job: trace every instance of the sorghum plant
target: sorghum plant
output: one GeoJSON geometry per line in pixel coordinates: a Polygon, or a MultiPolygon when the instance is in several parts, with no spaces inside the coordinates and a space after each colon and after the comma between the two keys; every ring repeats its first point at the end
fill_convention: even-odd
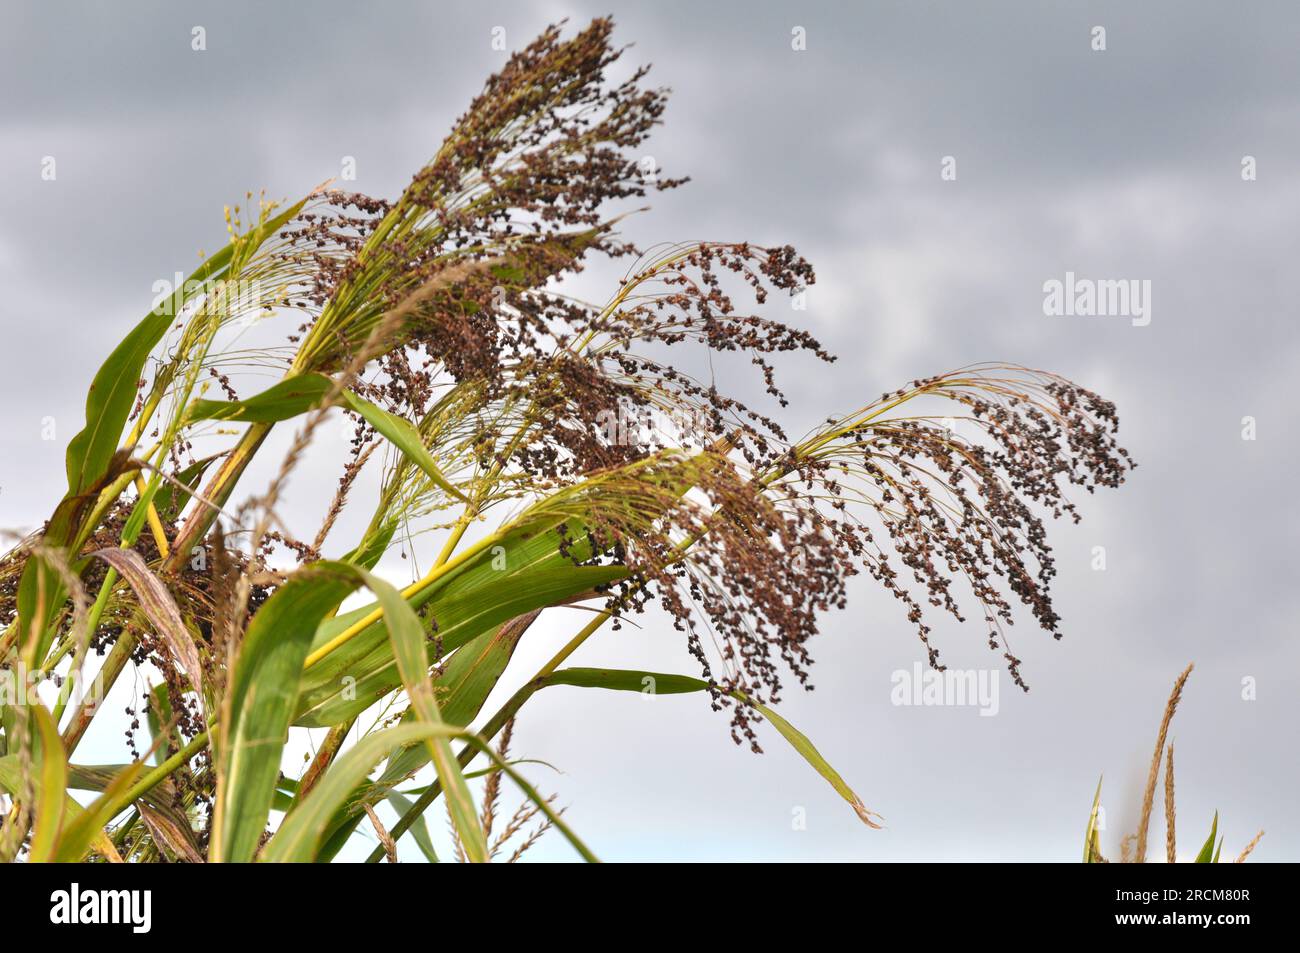
{"type": "Polygon", "coordinates": [[[682,180],[643,180],[636,150],[663,115],[666,92],[644,86],[645,69],[615,83],[611,22],[599,19],[569,39],[550,28],[491,78],[432,159],[392,202],[322,187],[286,207],[262,201],[227,211],[230,241],[146,317],[102,364],[87,398],[86,425],[67,448],[67,492],[49,520],[3,561],[3,665],[60,681],[58,700],[5,699],[0,782],[10,793],[0,849],[8,859],[316,860],[333,858],[368,817],[379,835],[378,860],[408,831],[432,854],[424,812],[442,798],[458,855],[480,862],[503,850],[489,832],[503,778],[521,789],[524,815],[559,830],[587,858],[592,854],[494,741],[536,692],[552,685],[706,695],[730,716],[732,737],[758,751],[762,720],[792,744],[870,826],[876,817],[806,739],[772,710],[791,679],[808,688],[809,647],[821,612],[844,605],[848,578],[863,570],[898,599],[935,667],[942,667],[927,619],[931,609],[964,619],[961,592],[976,605],[989,642],[1024,686],[1006,635],[1017,602],[1058,638],[1044,516],[1078,518],[1066,491],[1118,486],[1129,468],[1111,403],[1051,373],[987,364],[913,381],[795,440],[770,415],[683,371],[683,351],[748,358],[770,404],[786,406],[774,367],[783,352],[833,360],[812,336],[762,313],[770,295],[797,295],[814,282],[813,268],[791,248],[709,241],[639,250],[618,236],[619,205],[682,180]],[[569,656],[603,627],[654,607],[666,611],[700,666],[694,675],[566,667],[569,656]],[[113,768],[79,765],[76,749],[101,708],[71,690],[93,653],[103,691],[133,664],[156,686],[129,713],[150,737],[113,768]],[[355,423],[351,452],[313,538],[297,538],[277,515],[300,459],[325,421],[342,413],[355,423]],[[590,622],[493,715],[481,711],[540,612],[577,605],[591,609],[590,622]],[[624,262],[624,276],[605,303],[588,304],[563,291],[565,280],[599,257],[624,262]],[[249,493],[247,470],[280,425],[293,427],[293,440],[269,487],[249,493]],[[371,572],[387,551],[426,553],[428,570],[400,591],[371,572]],[[288,320],[287,346],[240,351],[230,338],[252,322],[288,320]],[[281,771],[289,731],[328,729],[306,769],[281,771]],[[337,539],[337,518],[347,507],[372,513],[360,538],[337,539]],[[378,499],[358,499],[357,477],[367,466],[384,469],[378,499]],[[270,368],[280,379],[256,393],[237,393],[235,379],[270,368]],[[480,754],[487,765],[483,806],[476,805],[466,771],[480,754]],[[402,814],[386,832],[373,809],[385,800],[402,814]],[[374,601],[349,610],[344,603],[362,588],[374,601]],[[67,789],[101,792],[83,808],[67,789]],[[432,782],[408,787],[430,765],[432,782]]]}

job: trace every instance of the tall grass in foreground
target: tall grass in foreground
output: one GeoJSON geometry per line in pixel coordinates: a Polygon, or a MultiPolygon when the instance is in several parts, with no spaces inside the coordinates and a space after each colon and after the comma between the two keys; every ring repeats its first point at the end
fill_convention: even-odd
{"type": "MultiPolygon", "coordinates": [[[[1121,863],[1144,863],[1147,858],[1147,840],[1163,758],[1165,774],[1163,801],[1166,824],[1165,848],[1167,863],[1175,863],[1177,859],[1174,760],[1174,745],[1168,738],[1168,731],[1193,665],[1189,664],[1177,679],[1165,708],[1158,731],[1156,744],[1146,783],[1137,831],[1121,839],[1121,863]]],[[[1085,834],[1084,863],[1108,863],[1101,851],[1099,817],[1101,784],[1099,780],[1085,834]]],[[[1218,814],[1216,810],[1209,834],[1195,858],[1195,863],[1219,863],[1224,838],[1218,836],[1218,814]]],[[[1265,834],[1261,830],[1241,851],[1234,862],[1243,863],[1265,834]]]]}
{"type": "Polygon", "coordinates": [[[611,23],[598,19],[569,39],[550,28],[491,78],[432,159],[395,201],[321,188],[286,207],[261,202],[227,212],[231,239],[109,354],[87,395],[86,426],[67,447],[67,491],[46,525],[7,555],[0,571],[1,658],[8,671],[57,677],[63,687],[51,706],[30,695],[5,700],[0,783],[9,793],[0,857],[51,860],[315,861],[332,859],[364,823],[375,829],[378,861],[407,833],[433,858],[426,811],[441,799],[457,857],[487,861],[530,820],[559,831],[584,858],[593,854],[497,741],[536,693],[556,687],[705,695],[730,716],[732,737],[758,751],[765,721],[872,827],[876,817],[810,742],[774,710],[790,678],[804,687],[819,613],[844,605],[847,578],[863,570],[896,597],[935,667],[943,667],[927,619],[934,610],[963,619],[959,594],[977,603],[989,644],[1025,688],[1007,633],[1017,601],[1053,636],[1061,635],[1047,586],[1056,571],[1041,514],[1078,518],[1065,490],[1119,486],[1129,465],[1111,403],[1057,376],[1016,366],[982,365],[912,381],[795,439],[769,414],[680,369],[677,349],[751,364],[770,404],[785,407],[772,362],[788,351],[833,360],[809,334],[740,305],[803,292],[815,277],[793,248],[707,241],[638,250],[619,238],[611,205],[681,181],[642,179],[636,150],[662,115],[666,92],[643,87],[644,69],[612,83],[611,23]],[[655,605],[670,616],[700,667],[693,675],[568,666],[586,640],[655,605]],[[126,746],[119,764],[90,767],[74,757],[99,708],[70,690],[94,651],[106,689],[134,664],[154,685],[133,715],[149,741],[126,746]],[[312,538],[295,536],[278,515],[304,451],[338,413],[355,422],[351,454],[312,538]],[[540,614],[579,611],[587,623],[537,672],[514,672],[514,652],[540,614]],[[563,294],[562,281],[598,255],[627,261],[624,277],[603,304],[563,294]],[[242,479],[276,426],[293,426],[293,442],[269,486],[250,493],[242,479]],[[239,351],[229,340],[243,323],[295,314],[286,347],[239,351]],[[421,555],[418,579],[400,590],[371,572],[396,547],[421,555]],[[281,772],[289,732],[327,729],[299,777],[281,772]],[[359,538],[336,540],[339,513],[362,506],[369,517],[359,538]],[[378,498],[357,500],[353,484],[366,466],[383,469],[378,498]],[[525,807],[509,821],[494,821],[502,785],[516,787],[525,807]],[[238,394],[232,375],[271,371],[279,379],[255,394],[238,394]],[[498,712],[482,710],[505,671],[518,688],[498,712]],[[386,831],[375,810],[386,801],[401,817],[386,831]],[[98,792],[84,808],[67,791],[98,792]],[[481,803],[468,782],[486,773],[481,803]],[[370,603],[340,611],[362,589],[370,603]]]}

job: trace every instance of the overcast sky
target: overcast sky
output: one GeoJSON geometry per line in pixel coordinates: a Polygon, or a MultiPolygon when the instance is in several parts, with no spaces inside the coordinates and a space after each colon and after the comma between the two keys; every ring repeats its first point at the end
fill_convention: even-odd
{"type": "MultiPolygon", "coordinates": [[[[924,656],[893,600],[858,580],[848,610],[828,616],[814,648],[816,692],[789,698],[781,711],[813,739],[888,826],[872,832],[768,729],[763,757],[734,746],[704,700],[553,689],[534,700],[519,725],[517,753],[557,765],[534,779],[559,795],[571,823],[604,859],[1077,860],[1093,789],[1104,771],[1108,853],[1132,826],[1164,699],[1179,670],[1197,663],[1174,726],[1182,851],[1195,852],[1217,808],[1230,855],[1264,827],[1257,860],[1300,860],[1293,805],[1300,780],[1295,738],[1300,704],[1297,567],[1296,259],[1300,246],[1300,9],[1293,4],[1077,3],[611,3],[5,4],[0,15],[0,279],[5,373],[0,379],[0,528],[31,528],[47,517],[62,490],[64,445],[80,425],[86,386],[103,356],[149,307],[154,281],[191,266],[223,240],[222,206],[251,190],[295,198],[355,157],[358,190],[395,196],[505,55],[490,46],[497,25],[516,49],[549,22],[614,12],[619,38],[675,96],[647,151],[668,174],[693,177],[627,228],[641,242],[712,238],[795,244],[818,268],[807,311],[796,314],[841,358],[830,370],[794,363],[785,379],[797,425],[849,410],[910,379],[983,360],[1007,360],[1058,371],[1118,403],[1123,441],[1141,465],[1127,486],[1082,501],[1082,526],[1054,525],[1063,642],[1022,624],[1013,633],[1032,692],[1022,696],[1003,674],[996,717],[969,707],[894,706],[890,678],[924,656]],[[1150,281],[1149,319],[1044,315],[1044,282],[1082,277],[1150,281]],[[57,422],[57,441],[40,439],[45,417],[57,422]],[[192,50],[193,27],[204,27],[207,50],[192,50]],[[57,179],[42,180],[44,157],[56,159],[57,179]],[[1256,440],[1243,440],[1243,417],[1255,418],[1256,440]],[[1105,546],[1106,570],[1093,569],[1095,546],[1105,546]],[[945,156],[955,159],[956,180],[941,177],[945,156]]],[[[656,618],[584,646],[574,663],[695,672],[670,625],[656,618]]],[[[953,667],[998,670],[978,628],[937,624],[935,640],[953,667]]],[[[573,631],[572,617],[541,627],[512,670],[521,680],[573,631]]],[[[570,859],[568,846],[552,835],[529,856],[570,859]]],[[[334,473],[303,475],[299,490],[329,487],[334,473]]],[[[117,729],[85,747],[108,758],[117,729]]]]}

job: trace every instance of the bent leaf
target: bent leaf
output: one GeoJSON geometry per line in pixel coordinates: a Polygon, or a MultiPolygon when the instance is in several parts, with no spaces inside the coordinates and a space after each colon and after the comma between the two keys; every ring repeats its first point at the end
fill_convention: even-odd
{"type": "Polygon", "coordinates": [[[363,418],[398,449],[408,460],[420,468],[436,486],[464,503],[470,503],[469,499],[446,479],[425,447],[419,433],[410,422],[381,408],[346,389],[342,395],[346,404],[363,418]]]}
{"type": "Polygon", "coordinates": [[[109,565],[130,584],[145,615],[162,636],[185,675],[190,679],[201,705],[206,709],[202,683],[202,668],[197,648],[191,635],[185,626],[180,612],[170,592],[158,577],[149,570],[140,554],[132,549],[110,547],[98,550],[91,554],[109,565]]]}
{"type": "MultiPolygon", "coordinates": [[[[415,613],[393,586],[356,567],[351,569],[377,597],[384,611],[384,617],[403,684],[419,721],[430,725],[442,726],[443,720],[435,699],[428,671],[424,629],[415,613]]],[[[447,737],[427,735],[423,739],[432,758],[446,797],[451,820],[470,862],[486,862],[489,858],[487,844],[479,822],[476,807],[459,763],[447,737]]]]}
{"type": "MultiPolygon", "coordinates": [[[[541,612],[536,610],[484,633],[454,653],[434,682],[434,687],[443,719],[452,724],[469,725],[478,714],[509,663],[524,633],[541,612]]],[[[380,780],[380,785],[399,782],[411,776],[428,761],[420,747],[412,746],[392,756],[380,780]]]]}
{"type": "MultiPolygon", "coordinates": [[[[680,675],[635,671],[586,668],[570,668],[557,671],[545,677],[544,684],[599,688],[614,690],[671,694],[707,691],[710,685],[702,680],[680,675]]],[[[870,827],[879,829],[880,825],[872,819],[880,816],[867,808],[858,796],[821,754],[810,740],[769,707],[755,702],[740,692],[731,692],[733,698],[752,707],[767,719],[796,751],[849,803],[862,821],[870,827]]]]}
{"type": "MultiPolygon", "coordinates": [[[[18,754],[10,754],[0,758],[0,787],[14,797],[25,797],[25,789],[18,754]]],[[[110,840],[102,830],[98,830],[92,840],[91,848],[111,862],[121,863],[121,858],[110,840]]],[[[86,810],[70,795],[66,794],[62,797],[63,809],[62,825],[65,829],[86,810]]],[[[36,783],[36,793],[39,798],[42,792],[39,783],[36,783]]]]}
{"type": "MultiPolygon", "coordinates": [[[[307,373],[286,378],[259,394],[243,400],[234,401],[194,400],[188,408],[186,418],[188,422],[211,420],[269,424],[291,419],[319,406],[334,387],[334,380],[322,373],[307,373]]],[[[340,395],[346,405],[365,419],[374,429],[388,440],[411,462],[420,468],[434,484],[462,502],[468,503],[469,499],[446,479],[425,447],[418,432],[410,422],[385,410],[346,389],[340,395]]]]}
{"type": "Polygon", "coordinates": [[[64,863],[80,861],[95,844],[103,842],[104,828],[118,811],[119,799],[135,781],[143,767],[143,762],[134,762],[121,771],[106,787],[104,793],[66,824],[60,837],[55,860],[64,863]]]}
{"type": "MultiPolygon", "coordinates": [[[[294,575],[271,596],[254,617],[236,662],[228,709],[232,714],[222,748],[222,773],[214,825],[215,860],[243,862],[254,858],[275,797],[282,751],[299,694],[299,685],[310,642],[323,618],[362,583],[375,594],[385,613],[379,626],[388,632],[408,685],[418,694],[420,677],[427,681],[424,631],[417,616],[395,588],[354,565],[320,561],[294,575]]],[[[434,755],[443,784],[461,791],[472,815],[473,805],[460,768],[445,739],[434,743],[434,755]]],[[[457,820],[472,855],[478,852],[473,845],[477,816],[472,829],[463,818],[457,820]]],[[[436,723],[437,712],[430,689],[425,715],[436,723]]],[[[289,815],[297,816],[302,804],[289,815]]]]}
{"type": "MultiPolygon", "coordinates": [[[[522,636],[540,612],[533,611],[485,632],[453,653],[433,682],[443,719],[450,723],[468,725],[477,716],[510,660],[522,636]]],[[[394,787],[409,778],[430,761],[426,746],[413,744],[394,752],[380,777],[375,782],[362,784],[332,821],[329,833],[323,842],[322,856],[332,858],[344,845],[364,816],[363,805],[376,803],[392,794],[394,787]]],[[[402,723],[411,723],[415,717],[414,711],[408,709],[402,723]]]]}
{"type": "MultiPolygon", "coordinates": [[[[190,821],[183,808],[176,805],[184,803],[177,797],[175,784],[167,779],[141,795],[134,803],[145,820],[145,810],[149,811],[166,831],[165,837],[175,853],[193,862],[195,856],[202,860],[190,821]],[[185,841],[185,845],[171,844],[177,839],[185,841]]],[[[128,769],[129,765],[118,764],[102,765],[87,765],[68,763],[68,787],[73,789],[102,792],[108,789],[122,772],[128,769]]],[[[165,690],[166,684],[158,686],[165,690]]]]}

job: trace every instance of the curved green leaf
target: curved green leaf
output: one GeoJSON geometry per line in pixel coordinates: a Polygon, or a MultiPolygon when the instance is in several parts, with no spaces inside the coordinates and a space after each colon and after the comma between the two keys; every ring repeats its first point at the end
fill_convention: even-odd
{"type": "MultiPolygon", "coordinates": [[[[443,719],[452,724],[469,725],[479,713],[509,663],[523,635],[540,612],[534,611],[505,623],[482,634],[455,652],[434,681],[434,687],[443,719]]],[[[426,764],[428,760],[419,746],[412,746],[392,756],[379,784],[397,783],[409,777],[426,764]]]]}
{"type": "Polygon", "coordinates": [[[425,447],[418,431],[408,420],[387,411],[349,391],[344,391],[342,396],[347,405],[366,420],[378,432],[391,442],[411,462],[420,468],[436,486],[464,503],[470,503],[469,499],[446,479],[425,447]]]}
{"type": "MultiPolygon", "coordinates": [[[[25,797],[25,789],[19,756],[15,753],[0,757],[0,787],[14,797],[25,797]]],[[[61,827],[66,830],[85,810],[74,798],[65,793],[62,799],[63,813],[61,827]]],[[[117,852],[101,829],[97,829],[92,841],[93,848],[103,856],[115,862],[121,862],[117,852]]],[[[41,797],[42,791],[39,782],[35,786],[38,797],[44,802],[45,798],[41,797]]]]}
{"type": "Polygon", "coordinates": [[[212,860],[242,862],[252,860],[265,827],[275,790],[283,747],[298,698],[302,668],[317,626],[359,583],[354,574],[336,570],[344,564],[317,563],[299,572],[278,588],[254,616],[240,648],[225,701],[225,724],[221,733],[219,785],[211,842],[212,860]]]}
{"type": "MultiPolygon", "coordinates": [[[[443,720],[451,724],[469,725],[478,714],[502,674],[523,634],[539,613],[533,612],[485,632],[453,653],[433,682],[443,720]]],[[[364,816],[363,803],[375,804],[385,798],[392,799],[393,789],[429,763],[429,754],[425,745],[413,744],[394,752],[378,781],[362,784],[331,822],[329,834],[323,843],[323,856],[333,857],[344,845],[364,816]]],[[[402,723],[415,721],[415,711],[407,710],[402,723]]]]}
{"type": "MultiPolygon", "coordinates": [[[[383,608],[397,666],[412,707],[419,721],[431,725],[443,725],[443,720],[435,699],[428,668],[424,631],[417,616],[395,588],[358,568],[353,571],[365,580],[383,608]]],[[[489,858],[487,845],[467,783],[447,737],[427,735],[423,739],[433,761],[446,798],[450,816],[467,858],[473,862],[486,862],[489,858]]]]}
{"type": "MultiPolygon", "coordinates": [[[[322,373],[306,373],[287,378],[253,397],[236,401],[194,400],[188,408],[186,418],[188,422],[211,420],[256,423],[274,423],[293,418],[319,406],[334,386],[334,381],[322,373]]],[[[411,462],[420,468],[436,486],[463,502],[469,503],[468,498],[445,478],[413,425],[403,418],[391,413],[347,390],[343,390],[340,396],[346,405],[365,419],[374,429],[388,440],[411,462]]]]}
{"type": "MultiPolygon", "coordinates": [[[[416,614],[393,586],[350,564],[323,561],[305,568],[280,587],[254,616],[236,662],[228,703],[231,720],[223,739],[220,790],[214,822],[215,859],[240,862],[253,859],[274,800],[282,751],[298,696],[301,675],[311,640],[322,619],[360,584],[374,592],[385,613],[381,626],[390,633],[394,656],[414,701],[420,703],[425,719],[437,724],[439,717],[428,682],[423,629],[416,614]]],[[[468,803],[469,823],[464,810],[452,812],[471,855],[486,854],[486,847],[475,849],[477,820],[464,778],[446,739],[429,741],[442,784],[458,794],[462,809],[468,803]]]]}
{"type": "MultiPolygon", "coordinates": [[[[661,694],[670,694],[706,691],[710,685],[702,680],[685,676],[653,672],[584,668],[569,668],[554,672],[543,680],[546,685],[564,685],[661,694]]],[[[755,702],[740,692],[731,692],[733,698],[752,707],[767,719],[796,751],[849,803],[862,821],[873,829],[881,827],[872,819],[879,816],[867,809],[859,797],[820,753],[810,740],[769,707],[755,702]]]]}
{"type": "Polygon", "coordinates": [[[641,671],[586,668],[567,668],[556,671],[545,678],[548,685],[563,685],[652,694],[680,694],[708,691],[709,682],[689,676],[641,671]]]}
{"type": "MultiPolygon", "coordinates": [[[[87,396],[85,411],[86,426],[69,443],[66,458],[69,497],[81,494],[103,474],[116,451],[134,402],[145,361],[174,321],[176,314],[188,299],[206,282],[217,279],[227,272],[237,245],[232,242],[205,261],[173,295],[169,307],[158,306],[140,322],[114,350],[95,375],[87,396]]],[[[239,240],[243,250],[251,252],[300,211],[307,200],[305,198],[239,240]]]]}
{"type": "Polygon", "coordinates": [[[103,829],[120,809],[118,805],[121,797],[135,781],[143,767],[143,762],[135,762],[128,765],[107,784],[103,793],[82,811],[69,819],[62,830],[54,860],[64,863],[81,861],[94,845],[105,843],[106,838],[103,829]]]}

